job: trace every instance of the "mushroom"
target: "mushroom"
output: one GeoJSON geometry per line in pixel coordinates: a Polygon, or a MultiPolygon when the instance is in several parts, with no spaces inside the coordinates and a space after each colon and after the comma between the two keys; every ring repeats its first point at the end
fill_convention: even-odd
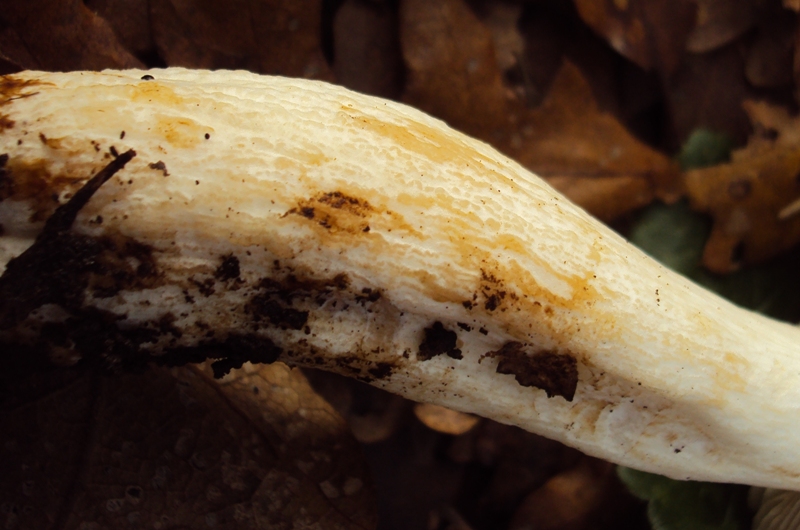
{"type": "Polygon", "coordinates": [[[632,467],[673,477],[799,489],[800,331],[732,305],[656,263],[509,158],[414,109],[324,83],[234,72],[170,70],[55,73],[25,72],[1,78],[0,262],[6,271],[0,281],[0,341],[30,344],[57,363],[98,362],[114,368],[155,362],[170,365],[213,358],[219,375],[247,361],[275,361],[336,371],[416,400],[484,416],[562,441],[589,454],[632,467]]]}

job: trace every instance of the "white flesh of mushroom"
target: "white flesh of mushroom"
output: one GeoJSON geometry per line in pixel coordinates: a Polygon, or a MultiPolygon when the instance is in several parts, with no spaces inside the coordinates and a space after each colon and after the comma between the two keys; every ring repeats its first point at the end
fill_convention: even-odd
{"type": "MultiPolygon", "coordinates": [[[[5,195],[0,203],[0,266],[29,246],[53,206],[51,193],[65,199],[108,162],[108,151],[134,149],[139,154],[93,196],[72,227],[75,234],[140,243],[147,256],[116,249],[118,266],[137,272],[143,258],[152,266],[143,279],[123,274],[111,286],[90,273],[75,280],[86,284],[83,306],[118,315],[121,333],[150,328],[152,339],[137,344],[143,355],[170,355],[187,347],[264,349],[291,364],[323,368],[354,376],[409,398],[474,413],[545,435],[607,460],[672,477],[800,489],[800,331],[740,309],[662,267],[554,191],[547,184],[498,152],[411,108],[322,83],[248,73],[169,70],[58,74],[27,72],[7,77],[0,85],[0,153],[7,154],[5,195]]],[[[20,329],[63,316],[64,311],[48,306],[35,310],[20,329]]],[[[6,330],[3,336],[11,340],[23,331],[6,330]]]]}

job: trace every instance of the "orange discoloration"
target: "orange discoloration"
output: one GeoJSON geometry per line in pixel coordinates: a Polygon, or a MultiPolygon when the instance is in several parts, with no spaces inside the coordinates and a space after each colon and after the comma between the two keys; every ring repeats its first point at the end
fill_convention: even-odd
{"type": "Polygon", "coordinates": [[[157,103],[166,105],[168,107],[178,107],[186,104],[186,100],[181,96],[177,95],[173,89],[155,80],[143,81],[127,86],[128,96],[132,102],[157,103]]]}
{"type": "Polygon", "coordinates": [[[213,131],[210,127],[206,127],[199,124],[193,120],[186,118],[178,118],[162,116],[157,119],[155,130],[170,144],[174,147],[181,148],[192,148],[204,141],[204,135],[213,131]]]}
{"type": "Polygon", "coordinates": [[[352,108],[346,108],[344,112],[349,120],[357,121],[357,127],[389,139],[396,145],[421,156],[435,163],[454,162],[460,164],[477,166],[496,165],[492,161],[461,142],[459,137],[444,132],[427,126],[416,121],[408,120],[398,124],[385,122],[374,117],[359,112],[352,108]]]}
{"type": "Polygon", "coordinates": [[[444,303],[453,303],[455,306],[460,305],[464,297],[464,293],[460,291],[443,284],[440,277],[433,274],[425,270],[408,271],[409,277],[417,280],[425,295],[435,302],[444,303]]]}

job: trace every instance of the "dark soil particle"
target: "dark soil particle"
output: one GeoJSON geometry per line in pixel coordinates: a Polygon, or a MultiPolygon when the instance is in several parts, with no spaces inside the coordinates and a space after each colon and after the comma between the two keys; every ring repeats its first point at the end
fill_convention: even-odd
{"type": "Polygon", "coordinates": [[[485,304],[485,308],[489,311],[495,310],[499,306],[501,299],[498,294],[490,294],[487,298],[485,304]]]}
{"type": "Polygon", "coordinates": [[[522,343],[512,341],[503,345],[499,350],[487,352],[485,356],[499,359],[497,373],[514,375],[517,382],[522,386],[531,386],[545,390],[548,397],[561,396],[570,402],[574,397],[578,380],[577,361],[573,356],[544,350],[529,354],[522,343]]]}
{"type": "Polygon", "coordinates": [[[346,275],[340,274],[328,279],[301,279],[291,274],[282,279],[268,278],[261,279],[257,286],[257,292],[246,305],[245,310],[259,324],[265,321],[272,325],[285,329],[301,330],[306,326],[309,312],[292,307],[296,299],[314,299],[320,304],[324,303],[329,293],[347,288],[349,281],[346,275]]]}
{"type": "MultiPolygon", "coordinates": [[[[269,364],[277,360],[283,350],[268,338],[253,335],[239,334],[229,335],[224,341],[211,341],[192,348],[186,348],[186,353],[191,356],[203,355],[207,358],[215,358],[219,359],[211,365],[215,377],[220,378],[227,374],[230,370],[239,368],[246,362],[269,364]]],[[[178,364],[185,364],[182,359],[175,355],[179,352],[175,351],[167,354],[171,358],[180,362],[178,364]]]]}
{"type": "Polygon", "coordinates": [[[201,295],[208,297],[215,293],[215,280],[212,278],[207,278],[201,281],[194,278],[190,278],[189,281],[191,283],[197,288],[201,295]]]}
{"type": "Polygon", "coordinates": [[[238,279],[240,275],[240,264],[238,258],[231,254],[222,256],[222,262],[216,270],[214,274],[214,277],[222,281],[226,281],[236,279],[238,279]]]}
{"type": "Polygon", "coordinates": [[[166,167],[166,165],[163,161],[159,161],[157,162],[148,164],[148,168],[155,170],[160,171],[162,172],[164,177],[166,177],[170,175],[166,167]]]}
{"type": "Polygon", "coordinates": [[[418,359],[422,361],[426,361],[431,359],[436,356],[444,353],[455,359],[462,359],[461,349],[456,348],[457,334],[453,331],[445,329],[442,323],[437,321],[430,327],[424,329],[424,339],[420,345],[417,355],[418,359]]]}
{"type": "Polygon", "coordinates": [[[294,309],[281,300],[278,293],[265,292],[257,295],[252,298],[248,304],[246,309],[248,313],[252,315],[257,322],[265,319],[273,325],[277,326],[283,329],[287,329],[301,330],[305,325],[308,318],[308,311],[302,311],[294,309]]]}
{"type": "Polygon", "coordinates": [[[317,197],[317,200],[321,203],[329,205],[334,208],[339,209],[346,209],[355,212],[372,209],[368,202],[357,198],[346,195],[338,191],[324,193],[317,197]]]}
{"type": "Polygon", "coordinates": [[[369,374],[377,379],[382,379],[386,377],[390,376],[394,368],[392,364],[383,362],[378,362],[375,367],[368,369],[369,374]]]}
{"type": "Polygon", "coordinates": [[[356,301],[361,303],[370,302],[370,303],[375,302],[380,299],[382,295],[380,290],[366,287],[361,290],[361,294],[356,296],[356,301]]]}

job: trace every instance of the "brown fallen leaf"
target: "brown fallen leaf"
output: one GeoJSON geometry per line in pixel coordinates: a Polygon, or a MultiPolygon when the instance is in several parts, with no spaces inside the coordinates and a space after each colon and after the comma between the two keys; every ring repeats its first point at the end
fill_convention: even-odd
{"type": "Polygon", "coordinates": [[[464,434],[473,428],[481,419],[473,415],[452,410],[441,406],[424,403],[418,403],[414,405],[414,413],[419,420],[429,428],[442,433],[457,436],[464,434]]]}
{"type": "Polygon", "coordinates": [[[382,3],[363,2],[362,0],[346,0],[336,13],[333,24],[334,56],[334,71],[338,83],[353,90],[364,93],[392,99],[398,98],[402,89],[402,79],[403,69],[397,33],[397,13],[382,3]]]}
{"type": "Polygon", "coordinates": [[[620,504],[631,501],[615,493],[622,488],[615,476],[614,465],[587,457],[582,457],[578,465],[551,478],[541,487],[530,493],[522,502],[516,512],[508,529],[513,530],[535,528],[539,530],[577,530],[627,528],[626,521],[620,520],[622,512],[620,504]]]}
{"type": "Polygon", "coordinates": [[[520,63],[518,71],[513,70],[509,72],[511,79],[521,85],[517,90],[521,91],[526,105],[533,107],[541,104],[549,89],[556,74],[560,68],[566,51],[569,45],[577,40],[575,33],[575,18],[568,13],[547,11],[538,5],[528,6],[528,10],[533,12],[520,21],[520,29],[524,36],[524,48],[520,58],[520,63]]]}
{"type": "Polygon", "coordinates": [[[694,53],[703,53],[726,45],[742,35],[753,26],[755,5],[751,0],[697,0],[698,7],[696,25],[687,38],[686,49],[694,53]]]}
{"type": "Polygon", "coordinates": [[[749,82],[756,87],[769,88],[776,88],[790,86],[792,82],[792,69],[794,57],[794,43],[797,31],[797,16],[788,10],[778,9],[762,16],[745,56],[745,74],[749,82]]]}
{"type": "Polygon", "coordinates": [[[675,71],[680,62],[688,35],[695,26],[697,8],[694,1],[686,0],[574,0],[574,4],[585,23],[606,39],[614,49],[644,69],[655,69],[664,75],[668,75],[675,71]]]}
{"type": "Polygon", "coordinates": [[[24,69],[36,69],[54,71],[87,70],[101,70],[105,68],[139,68],[144,65],[123,47],[109,24],[102,18],[94,13],[80,0],[29,0],[22,2],[3,2],[2,21],[0,25],[0,49],[4,58],[24,69]]]}
{"type": "Polygon", "coordinates": [[[407,69],[407,78],[403,101],[444,120],[460,130],[496,145],[505,143],[514,111],[522,108],[518,102],[514,104],[516,96],[504,87],[501,72],[497,65],[491,33],[463,0],[443,0],[437,3],[424,0],[404,0],[400,7],[400,31],[402,50],[407,69]]]}
{"type": "Polygon", "coordinates": [[[112,28],[123,46],[137,57],[141,58],[155,53],[155,45],[151,32],[148,0],[83,0],[87,7],[95,13],[105,19],[112,28]]]}
{"type": "Polygon", "coordinates": [[[304,372],[315,391],[334,407],[347,423],[353,436],[362,444],[371,444],[385,441],[391,437],[404,425],[408,423],[412,402],[359,381],[329,372],[306,369],[304,372]]]}
{"type": "Polygon", "coordinates": [[[299,2],[292,0],[233,0],[229,2],[210,0],[194,0],[190,2],[175,0],[151,0],[149,5],[153,36],[160,54],[168,65],[212,69],[244,69],[259,73],[317,79],[332,80],[333,76],[320,48],[322,0],[299,2]]]}
{"type": "Polygon", "coordinates": [[[492,39],[496,62],[501,71],[507,71],[516,67],[520,57],[524,52],[525,42],[519,28],[520,19],[523,13],[523,6],[519,4],[489,1],[476,5],[480,9],[479,17],[490,33],[492,39]]]}
{"type": "Polygon", "coordinates": [[[753,122],[755,133],[746,147],[734,152],[730,163],[688,172],[685,178],[688,195],[694,208],[713,215],[714,223],[710,237],[704,250],[703,264],[713,272],[726,273],[736,270],[742,263],[751,264],[764,261],[800,242],[800,217],[793,206],[800,197],[800,181],[797,177],[800,172],[800,118],[790,116],[786,110],[766,103],[746,102],[744,107],[753,122]]]}
{"type": "Polygon", "coordinates": [[[634,138],[615,117],[598,109],[590,88],[575,65],[565,62],[543,104],[539,107],[530,111],[521,125],[519,146],[506,152],[545,179],[575,202],[599,218],[607,221],[647,204],[656,196],[666,201],[674,201],[681,193],[678,167],[671,159],[634,138]]]}
{"type": "Polygon", "coordinates": [[[325,528],[360,529],[376,527],[372,490],[359,451],[339,416],[311,390],[300,372],[279,364],[243,369],[219,384],[211,378],[210,371],[195,367],[150,370],[140,375],[109,376],[83,370],[61,370],[35,374],[22,381],[7,381],[6,398],[0,406],[0,497],[7,508],[0,516],[4,528],[202,528],[284,528],[324,524],[325,528]]]}
{"type": "Polygon", "coordinates": [[[490,32],[462,0],[450,0],[434,3],[417,0],[405,0],[401,10],[401,30],[404,57],[408,68],[408,81],[404,100],[491,144],[546,179],[571,199],[601,219],[609,220],[647,204],[657,196],[670,202],[680,194],[677,167],[669,158],[638,141],[612,115],[599,110],[590,87],[576,67],[567,62],[558,73],[543,104],[534,109],[528,109],[522,100],[504,85],[502,72],[497,64],[490,32]]]}
{"type": "Polygon", "coordinates": [[[696,129],[705,128],[726,133],[737,145],[745,142],[750,130],[750,123],[741,107],[742,100],[756,97],[756,90],[748,83],[744,73],[745,63],[740,47],[735,43],[702,54],[687,54],[684,58],[681,66],[665,85],[665,100],[672,129],[677,143],[683,142],[696,129]]]}

